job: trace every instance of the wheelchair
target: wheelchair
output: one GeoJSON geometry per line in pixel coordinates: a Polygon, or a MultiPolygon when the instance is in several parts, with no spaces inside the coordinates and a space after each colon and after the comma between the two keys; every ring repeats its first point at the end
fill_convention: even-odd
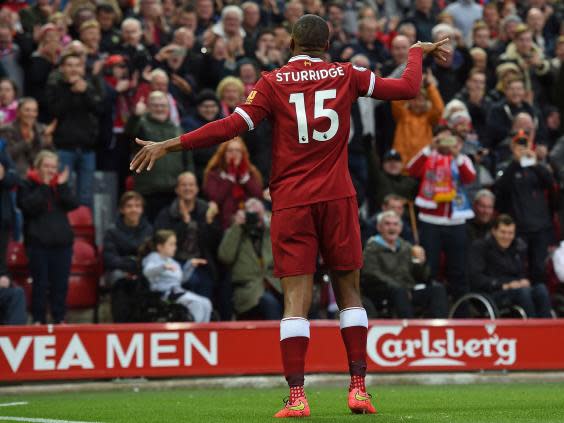
{"type": "Polygon", "coordinates": [[[141,276],[135,280],[118,281],[112,289],[112,315],[115,323],[174,322],[192,322],[194,319],[190,312],[182,305],[174,302],[173,300],[163,300],[159,292],[150,291],[150,284],[145,277],[141,276]],[[118,307],[117,301],[121,302],[118,307]]]}

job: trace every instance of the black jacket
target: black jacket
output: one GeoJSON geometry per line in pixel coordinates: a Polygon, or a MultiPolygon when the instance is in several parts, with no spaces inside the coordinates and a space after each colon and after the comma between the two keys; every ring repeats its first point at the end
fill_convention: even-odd
{"type": "Polygon", "coordinates": [[[209,268],[215,279],[217,276],[217,271],[215,258],[217,249],[221,240],[222,234],[218,219],[214,220],[211,225],[206,222],[206,214],[208,207],[208,203],[200,199],[196,199],[196,203],[194,208],[190,214],[191,219],[188,224],[184,222],[179,212],[178,199],[175,199],[171,204],[160,211],[155,221],[155,230],[166,229],[172,230],[176,233],[178,246],[177,251],[176,258],[180,263],[192,258],[203,258],[207,260],[209,268]]]}
{"type": "Polygon", "coordinates": [[[136,273],[138,270],[138,251],[142,244],[152,236],[153,229],[150,223],[143,217],[137,227],[128,227],[124,222],[122,216],[118,216],[114,226],[110,227],[105,234],[103,244],[103,255],[104,267],[106,271],[119,270],[129,273],[136,273]]]}
{"type": "Polygon", "coordinates": [[[47,104],[52,117],[57,119],[57,125],[54,134],[54,144],[59,149],[75,149],[80,148],[92,151],[96,146],[99,129],[99,116],[102,111],[103,104],[102,99],[103,95],[101,87],[91,81],[87,81],[88,87],[84,93],[75,93],[71,91],[71,86],[60,75],[49,79],[46,89],[47,104]]]}
{"type": "Polygon", "coordinates": [[[51,186],[30,179],[22,183],[18,197],[18,203],[24,215],[24,238],[27,246],[55,247],[71,246],[75,238],[66,213],[78,207],[78,202],[67,184],[51,186]]]}
{"type": "Polygon", "coordinates": [[[470,281],[471,289],[478,292],[491,293],[501,290],[503,284],[515,280],[526,278],[526,273],[525,264],[527,256],[527,246],[521,239],[516,238],[508,249],[504,250],[499,247],[494,237],[490,235],[484,239],[480,239],[473,242],[471,248],[468,260],[468,270],[470,281]]]}
{"type": "Polygon", "coordinates": [[[15,167],[11,159],[6,150],[5,142],[0,140],[0,163],[4,168],[4,176],[0,182],[0,229],[10,229],[12,225],[14,216],[14,204],[12,199],[11,190],[18,184],[19,180],[15,167]]]}
{"type": "Polygon", "coordinates": [[[515,219],[518,232],[527,233],[543,230],[551,227],[552,223],[548,202],[545,191],[553,189],[553,179],[551,174],[545,166],[540,164],[523,168],[517,161],[513,160],[494,184],[494,190],[496,194],[496,207],[500,212],[509,214],[515,219]]]}

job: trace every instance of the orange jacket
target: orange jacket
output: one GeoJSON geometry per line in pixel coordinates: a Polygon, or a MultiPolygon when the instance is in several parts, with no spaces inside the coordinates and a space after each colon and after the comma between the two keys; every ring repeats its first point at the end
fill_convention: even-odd
{"type": "Polygon", "coordinates": [[[431,143],[433,126],[439,122],[444,109],[444,104],[438,89],[433,85],[428,85],[428,95],[431,106],[425,113],[419,115],[413,114],[408,107],[408,100],[392,101],[392,113],[396,123],[396,128],[394,137],[393,148],[399,152],[405,165],[422,149],[431,143]]]}

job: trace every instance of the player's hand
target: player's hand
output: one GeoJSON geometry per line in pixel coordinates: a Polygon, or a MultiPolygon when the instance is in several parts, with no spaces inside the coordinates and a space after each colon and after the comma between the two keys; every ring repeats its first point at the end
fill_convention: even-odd
{"type": "Polygon", "coordinates": [[[425,42],[418,42],[411,47],[420,47],[422,50],[424,55],[431,54],[438,59],[446,62],[448,58],[452,51],[445,46],[450,41],[448,37],[444,39],[439,41],[435,43],[425,42]]]}
{"type": "Polygon", "coordinates": [[[130,170],[140,173],[144,170],[150,171],[153,167],[156,161],[167,154],[166,146],[166,142],[160,142],[144,141],[136,138],[135,142],[143,147],[139,150],[130,163],[130,170]]]}

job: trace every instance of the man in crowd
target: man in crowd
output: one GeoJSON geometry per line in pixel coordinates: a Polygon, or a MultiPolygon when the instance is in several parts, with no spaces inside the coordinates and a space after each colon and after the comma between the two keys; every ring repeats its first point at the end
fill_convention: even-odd
{"type": "Polygon", "coordinates": [[[379,301],[384,289],[391,300],[396,318],[415,318],[414,308],[423,308],[426,315],[432,318],[446,318],[448,313],[448,303],[445,285],[429,282],[429,268],[426,264],[425,250],[419,246],[414,246],[400,237],[402,222],[396,212],[389,210],[379,214],[377,219],[379,235],[372,237],[368,242],[364,251],[364,266],[361,273],[362,288],[365,296],[372,302],[379,301]]]}
{"type": "Polygon", "coordinates": [[[468,242],[471,243],[476,240],[485,238],[490,231],[492,227],[494,216],[495,195],[489,189],[483,189],[478,191],[474,197],[473,203],[474,217],[466,222],[468,237],[468,242]]]}
{"type": "Polygon", "coordinates": [[[473,243],[469,257],[469,277],[472,289],[490,296],[500,308],[509,305],[520,305],[529,317],[551,318],[549,294],[544,283],[536,279],[528,279],[525,264],[527,260],[527,246],[523,241],[516,237],[516,223],[509,215],[502,214],[496,218],[490,235],[473,243]]]}

